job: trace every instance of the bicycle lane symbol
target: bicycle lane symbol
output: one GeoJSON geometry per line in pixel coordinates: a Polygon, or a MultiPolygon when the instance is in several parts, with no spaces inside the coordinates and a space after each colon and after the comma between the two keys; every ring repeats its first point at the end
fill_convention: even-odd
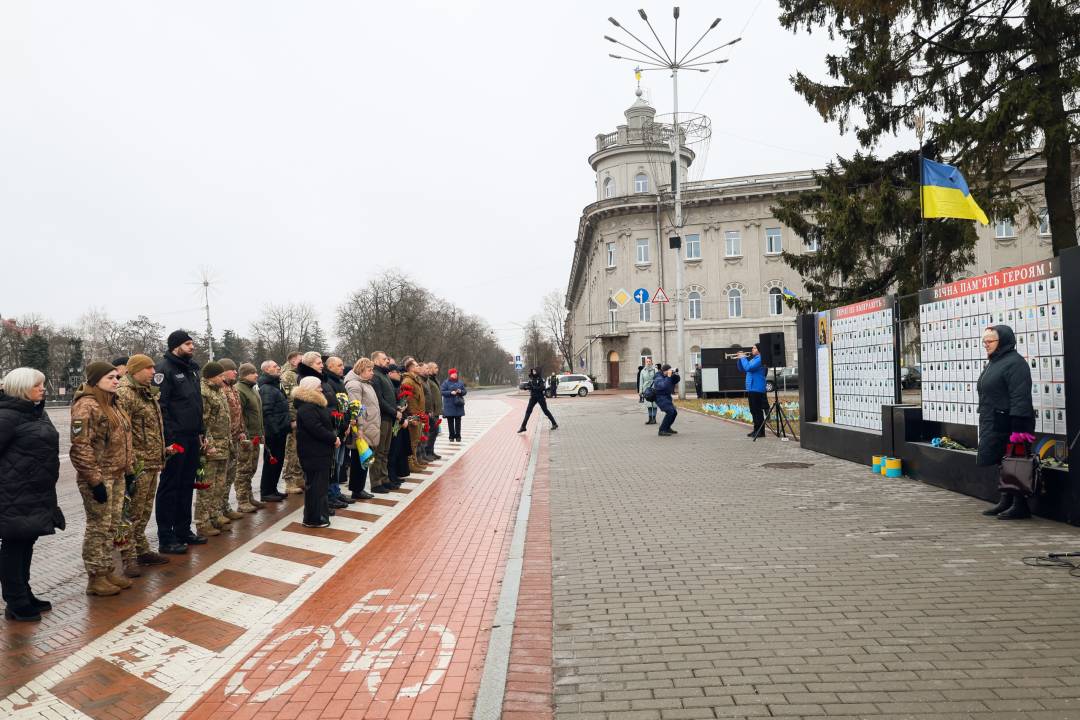
{"type": "Polygon", "coordinates": [[[224,691],[226,697],[246,696],[250,702],[263,703],[297,688],[320,666],[339,640],[349,652],[337,671],[346,673],[359,672],[366,674],[365,686],[373,698],[380,687],[386,672],[398,660],[412,654],[409,664],[425,661],[432,654],[428,672],[423,679],[399,690],[395,699],[414,698],[439,683],[449,667],[457,642],[455,635],[443,625],[430,624],[420,619],[421,612],[434,594],[415,594],[409,604],[382,605],[371,602],[391,594],[393,590],[382,589],[369,592],[337,619],[332,626],[303,626],[274,638],[256,652],[229,678],[224,691]],[[365,642],[355,637],[349,629],[350,622],[357,616],[384,612],[390,616],[387,625],[365,642]],[[276,685],[262,685],[254,694],[247,684],[257,668],[268,677],[280,670],[288,672],[276,685]],[[266,658],[283,646],[289,649],[299,646],[291,656],[260,666],[266,658]],[[402,649],[407,645],[418,648],[415,652],[402,649]]]}

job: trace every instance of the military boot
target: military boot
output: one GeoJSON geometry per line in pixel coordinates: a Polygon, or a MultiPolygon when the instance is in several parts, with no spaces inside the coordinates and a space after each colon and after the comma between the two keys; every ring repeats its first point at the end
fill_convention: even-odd
{"type": "Polygon", "coordinates": [[[410,472],[418,472],[423,470],[424,466],[420,464],[414,456],[410,456],[408,459],[408,466],[410,472]]]}
{"type": "Polygon", "coordinates": [[[245,517],[244,513],[234,510],[229,510],[224,513],[226,517],[231,520],[236,520],[241,519],[245,517]]]}
{"type": "Polygon", "coordinates": [[[231,525],[231,518],[224,514],[218,516],[212,521],[214,525],[220,529],[224,530],[231,525]]]}
{"type": "Polygon", "coordinates": [[[204,525],[196,525],[196,534],[208,537],[213,536],[217,536],[221,534],[221,531],[211,524],[204,525]]]}
{"type": "Polygon", "coordinates": [[[121,588],[112,584],[107,580],[106,575],[98,573],[90,576],[86,592],[88,595],[101,596],[112,596],[120,593],[121,588]]]}
{"type": "Polygon", "coordinates": [[[136,578],[142,576],[142,572],[137,561],[133,558],[124,561],[123,572],[123,576],[129,578],[136,578]]]}
{"type": "Polygon", "coordinates": [[[133,585],[132,581],[122,576],[115,573],[108,573],[104,578],[111,584],[122,589],[128,589],[133,585]]]}
{"type": "Polygon", "coordinates": [[[253,498],[248,502],[257,510],[262,509],[266,507],[266,503],[253,498]]]}

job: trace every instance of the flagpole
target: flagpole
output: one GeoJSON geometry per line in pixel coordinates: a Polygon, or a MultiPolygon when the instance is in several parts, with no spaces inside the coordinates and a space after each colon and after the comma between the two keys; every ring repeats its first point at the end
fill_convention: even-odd
{"type": "Polygon", "coordinates": [[[923,172],[924,163],[923,146],[923,137],[925,125],[925,114],[921,112],[915,119],[915,123],[919,147],[918,154],[919,176],[919,183],[918,192],[919,196],[920,216],[919,232],[920,236],[921,271],[921,285],[924,289],[928,286],[927,257],[927,244],[925,214],[923,204],[923,185],[924,181],[923,172]]]}

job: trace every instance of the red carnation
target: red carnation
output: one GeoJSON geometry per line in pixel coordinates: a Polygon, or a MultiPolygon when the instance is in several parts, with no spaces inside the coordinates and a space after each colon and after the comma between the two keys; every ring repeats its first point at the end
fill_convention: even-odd
{"type": "Polygon", "coordinates": [[[210,483],[202,482],[194,482],[194,488],[201,490],[209,489],[212,485],[210,483]]]}
{"type": "Polygon", "coordinates": [[[279,459],[274,456],[271,455],[268,462],[272,465],[275,465],[279,464],[279,459]]]}
{"type": "Polygon", "coordinates": [[[332,411],[330,414],[333,419],[338,420],[342,419],[345,416],[339,411],[332,411]]]}
{"type": "Polygon", "coordinates": [[[185,448],[181,445],[177,443],[174,443],[169,446],[169,449],[179,454],[183,454],[185,452],[185,448]]]}
{"type": "Polygon", "coordinates": [[[256,435],[251,439],[251,443],[253,446],[257,446],[261,444],[261,437],[256,435]]]}

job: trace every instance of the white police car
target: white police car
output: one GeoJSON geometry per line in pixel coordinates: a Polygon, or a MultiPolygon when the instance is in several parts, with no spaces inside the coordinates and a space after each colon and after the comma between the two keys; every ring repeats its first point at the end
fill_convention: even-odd
{"type": "Polygon", "coordinates": [[[556,395],[573,395],[584,397],[594,390],[594,386],[587,376],[578,374],[560,375],[556,388],[556,395]]]}

